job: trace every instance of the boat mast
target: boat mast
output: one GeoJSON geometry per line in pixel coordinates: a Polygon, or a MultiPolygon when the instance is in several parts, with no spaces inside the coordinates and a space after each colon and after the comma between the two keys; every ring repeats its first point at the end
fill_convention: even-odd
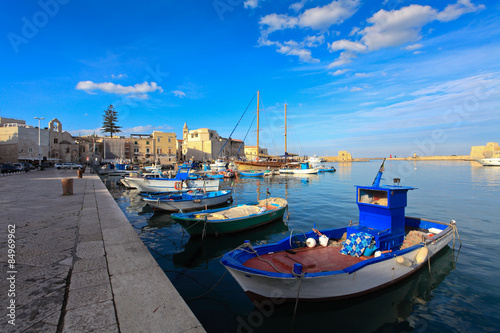
{"type": "Polygon", "coordinates": [[[285,160],[287,156],[287,105],[285,102],[285,135],[284,133],[285,144],[284,148],[285,152],[285,160]]]}
{"type": "Polygon", "coordinates": [[[258,90],[257,93],[257,143],[256,141],[257,147],[257,161],[259,158],[259,98],[260,94],[258,90]]]}

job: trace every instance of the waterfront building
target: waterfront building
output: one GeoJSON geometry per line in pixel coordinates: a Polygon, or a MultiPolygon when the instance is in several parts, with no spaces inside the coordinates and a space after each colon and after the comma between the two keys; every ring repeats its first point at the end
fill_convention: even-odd
{"type": "Polygon", "coordinates": [[[80,162],[79,146],[70,133],[62,130],[62,124],[57,118],[53,118],[49,123],[48,129],[50,146],[49,151],[49,156],[48,160],[53,163],[60,162],[66,162],[79,163],[80,162]]]}
{"type": "Polygon", "coordinates": [[[483,146],[472,146],[471,149],[470,158],[474,159],[478,159],[489,158],[496,156],[500,156],[500,147],[498,143],[494,142],[490,142],[483,146]]]}
{"type": "Polygon", "coordinates": [[[98,164],[102,161],[103,157],[103,138],[98,137],[94,135],[85,136],[76,138],[77,142],[79,145],[79,149],[80,163],[89,163],[98,164]]]}
{"type": "Polygon", "coordinates": [[[346,151],[339,151],[338,154],[338,160],[341,161],[351,161],[353,160],[351,154],[346,151]]]}
{"type": "Polygon", "coordinates": [[[212,160],[219,158],[238,159],[244,156],[244,144],[242,140],[228,139],[219,136],[219,135],[215,130],[211,130],[207,128],[203,128],[194,130],[189,130],[185,122],[183,129],[182,152],[182,159],[185,160],[205,161],[212,160]]]}
{"type": "Polygon", "coordinates": [[[38,130],[38,127],[31,126],[26,124],[25,120],[22,120],[10,118],[0,117],[0,163],[5,163],[9,162],[13,163],[22,162],[29,162],[37,164],[39,160],[46,161],[49,157],[49,132],[46,128],[38,130]],[[40,136],[40,157],[39,154],[39,134],[40,136]]]}
{"type": "Polygon", "coordinates": [[[166,165],[175,163],[177,159],[177,143],[176,134],[172,132],[153,131],[153,134],[132,134],[130,139],[131,143],[131,147],[133,151],[132,156],[132,162],[137,163],[152,163],[166,165]]]}
{"type": "MultiPolygon", "coordinates": [[[[244,150],[244,154],[247,161],[252,161],[256,160],[257,157],[257,146],[245,146],[244,150]]],[[[267,148],[259,147],[259,154],[258,154],[260,157],[264,157],[268,156],[268,150],[267,148]]]]}
{"type": "Polygon", "coordinates": [[[102,150],[103,157],[102,162],[110,162],[129,163],[131,160],[131,138],[119,137],[110,137],[112,138],[103,137],[102,140],[103,152],[102,150]]]}

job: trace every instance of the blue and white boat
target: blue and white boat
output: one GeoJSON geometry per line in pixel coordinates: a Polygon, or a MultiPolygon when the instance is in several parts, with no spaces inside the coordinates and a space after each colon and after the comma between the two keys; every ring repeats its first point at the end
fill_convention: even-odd
{"type": "Polygon", "coordinates": [[[429,260],[455,239],[456,226],[453,220],[449,223],[414,217],[405,217],[405,208],[407,204],[407,192],[415,188],[399,185],[399,178],[390,186],[380,185],[383,166],[379,172],[372,186],[357,186],[357,203],[359,210],[359,223],[340,228],[292,234],[276,243],[256,246],[246,243],[223,256],[221,262],[251,299],[271,299],[293,301],[317,301],[342,299],[371,293],[402,281],[421,269],[428,266],[429,260]]]}
{"type": "Polygon", "coordinates": [[[232,203],[232,190],[221,190],[223,191],[207,192],[197,192],[189,193],[191,192],[177,194],[161,195],[152,195],[141,199],[155,209],[175,212],[189,210],[197,210],[214,206],[232,203]]]}

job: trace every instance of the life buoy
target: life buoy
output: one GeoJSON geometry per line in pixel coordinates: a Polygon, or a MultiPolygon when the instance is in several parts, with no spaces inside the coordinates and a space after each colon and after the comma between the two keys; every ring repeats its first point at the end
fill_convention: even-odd
{"type": "Polygon", "coordinates": [[[182,183],[180,182],[175,182],[174,187],[176,190],[181,190],[182,186],[182,183]]]}

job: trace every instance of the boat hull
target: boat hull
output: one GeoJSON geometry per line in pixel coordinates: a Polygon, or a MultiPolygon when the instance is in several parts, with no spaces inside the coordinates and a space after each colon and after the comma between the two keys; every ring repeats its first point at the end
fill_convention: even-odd
{"type": "Polygon", "coordinates": [[[279,170],[280,174],[317,174],[319,171],[320,170],[316,168],[313,168],[309,169],[281,169],[279,170]]]}
{"type": "MultiPolygon", "coordinates": [[[[307,273],[302,277],[287,273],[271,273],[236,265],[237,258],[229,256],[231,252],[222,258],[221,262],[251,299],[273,299],[281,301],[294,301],[298,298],[302,301],[325,301],[355,297],[374,292],[400,282],[428,265],[427,260],[418,264],[415,258],[424,245],[420,244],[407,249],[383,254],[377,258],[366,259],[357,264],[341,270],[312,273],[307,273]],[[406,266],[397,262],[397,256],[402,256],[412,262],[412,266],[406,266]]],[[[454,228],[450,226],[426,242],[426,246],[429,252],[429,258],[437,254],[451,241],[454,234],[454,228]]],[[[262,258],[264,253],[256,249],[262,258]]]]}
{"type": "Polygon", "coordinates": [[[256,170],[275,169],[279,169],[283,167],[286,163],[287,162],[273,161],[249,162],[245,162],[237,161],[239,162],[234,162],[239,170],[241,171],[248,170],[256,170]]]}
{"type": "Polygon", "coordinates": [[[478,162],[484,166],[500,166],[500,158],[483,158],[485,159],[481,159],[477,160],[478,162]]]}
{"type": "Polygon", "coordinates": [[[172,215],[173,219],[178,221],[192,236],[196,236],[207,235],[216,236],[244,231],[258,227],[274,221],[282,219],[287,206],[283,206],[276,209],[267,211],[261,214],[253,216],[239,218],[224,220],[218,220],[206,221],[202,218],[182,218],[172,215]]]}
{"type": "Polygon", "coordinates": [[[137,189],[141,192],[149,192],[153,193],[164,192],[177,192],[182,191],[186,192],[191,190],[202,189],[206,191],[215,191],[219,190],[219,180],[205,180],[201,179],[193,180],[189,180],[182,182],[182,187],[181,191],[179,186],[180,180],[162,179],[152,179],[136,177],[125,177],[124,180],[129,186],[137,189]]]}
{"type": "Polygon", "coordinates": [[[230,204],[232,201],[232,191],[223,191],[224,193],[220,195],[205,197],[200,197],[193,200],[162,200],[160,199],[156,200],[152,198],[143,198],[149,205],[155,209],[168,211],[173,212],[183,211],[188,210],[197,210],[202,209],[206,207],[210,207],[225,204],[230,204]]]}

